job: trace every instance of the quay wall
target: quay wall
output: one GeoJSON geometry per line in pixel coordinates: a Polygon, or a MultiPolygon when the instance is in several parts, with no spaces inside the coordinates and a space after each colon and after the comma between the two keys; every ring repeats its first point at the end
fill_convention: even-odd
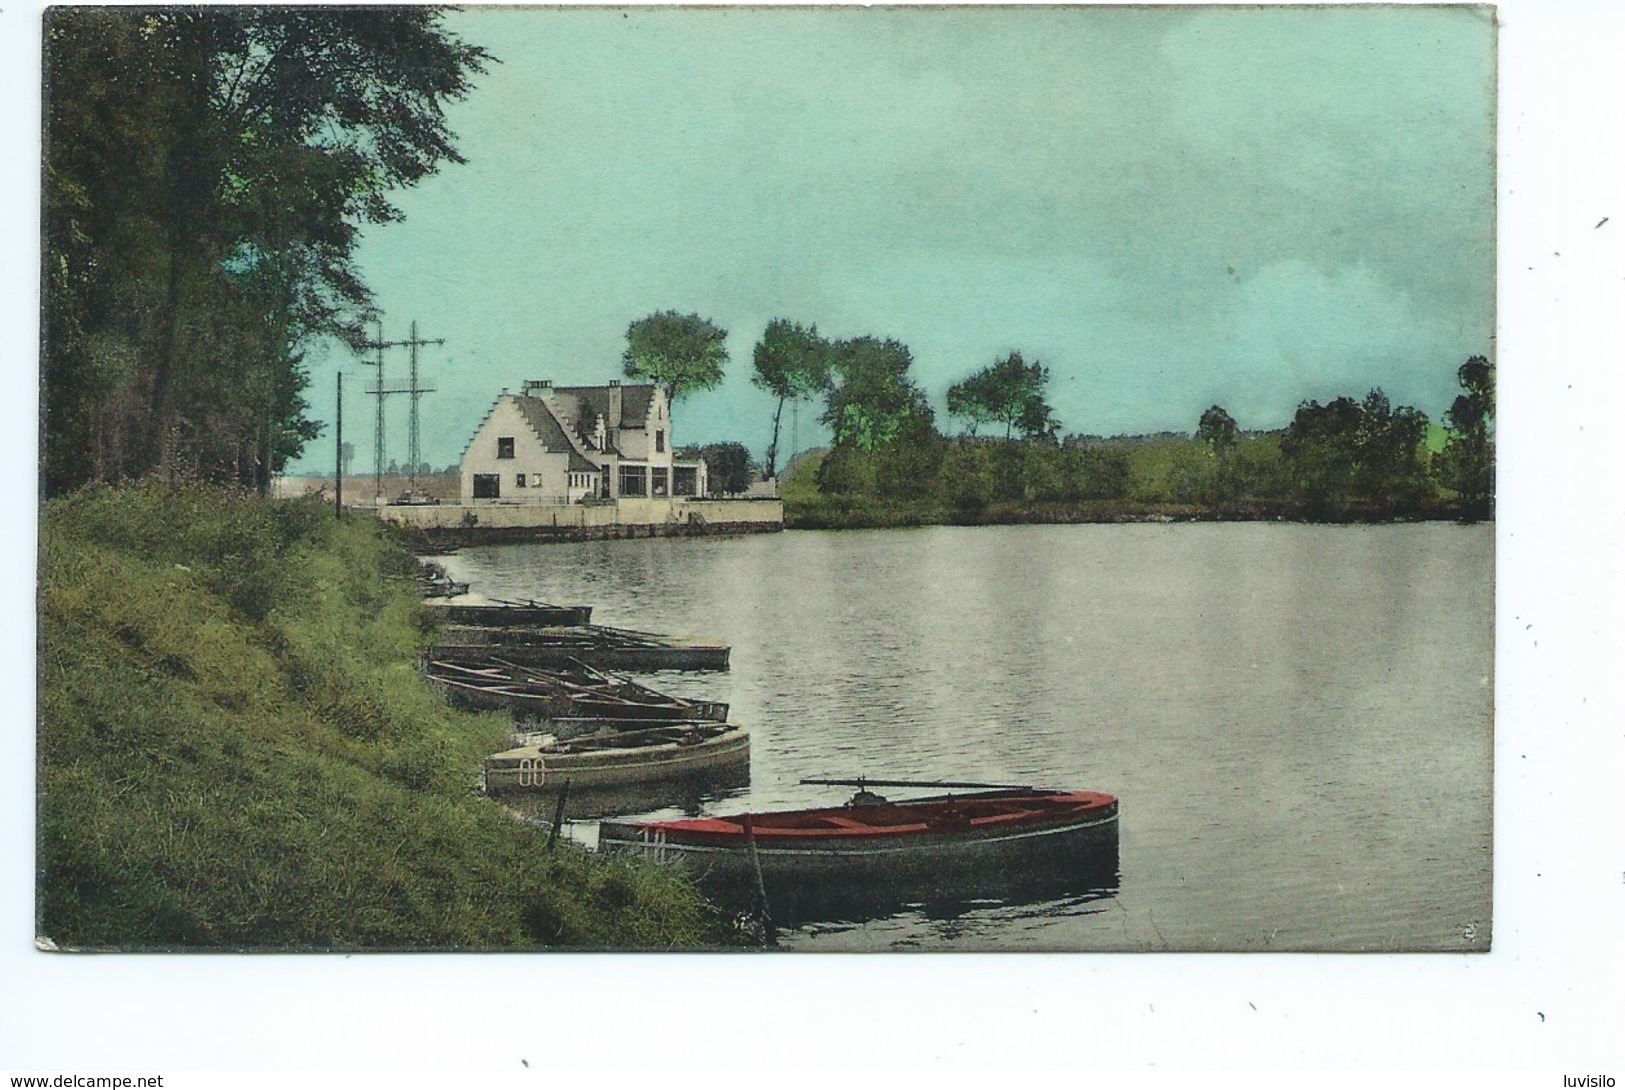
{"type": "Polygon", "coordinates": [[[680,498],[625,498],[606,504],[520,504],[496,502],[383,507],[377,510],[378,517],[426,536],[430,541],[451,546],[552,540],[571,541],[641,537],[690,536],[776,532],[784,528],[783,501],[777,498],[724,500],[680,498]]]}

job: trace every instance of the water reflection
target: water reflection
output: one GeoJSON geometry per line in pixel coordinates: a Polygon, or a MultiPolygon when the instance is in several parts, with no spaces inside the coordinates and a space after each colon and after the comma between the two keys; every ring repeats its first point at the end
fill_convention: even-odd
{"type": "Polygon", "coordinates": [[[829,905],[825,911],[802,916],[774,917],[774,924],[781,929],[780,943],[793,947],[805,942],[859,935],[866,937],[870,946],[878,944],[898,948],[927,947],[971,941],[1008,932],[1023,925],[1049,927],[1068,917],[1082,917],[1110,911],[1119,890],[1119,876],[1114,872],[1108,884],[1051,897],[1038,890],[1009,891],[1002,897],[876,902],[865,905],[829,905]]]}
{"type": "MultiPolygon", "coordinates": [[[[816,934],[836,932],[891,918],[925,920],[937,931],[948,932],[961,925],[978,929],[989,918],[1011,921],[1081,914],[1100,910],[1097,903],[1116,894],[1122,881],[1115,843],[1055,869],[990,868],[978,871],[964,870],[936,888],[922,888],[917,880],[841,882],[768,883],[766,913],[776,927],[816,934]]],[[[710,883],[701,875],[700,884],[715,904],[741,914],[759,911],[759,896],[754,889],[710,883]]]]}

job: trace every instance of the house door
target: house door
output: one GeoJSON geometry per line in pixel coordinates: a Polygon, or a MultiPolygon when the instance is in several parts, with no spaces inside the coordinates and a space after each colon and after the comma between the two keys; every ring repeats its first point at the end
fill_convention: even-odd
{"type": "Polygon", "coordinates": [[[473,499],[500,499],[500,475],[475,473],[473,477],[473,499]]]}

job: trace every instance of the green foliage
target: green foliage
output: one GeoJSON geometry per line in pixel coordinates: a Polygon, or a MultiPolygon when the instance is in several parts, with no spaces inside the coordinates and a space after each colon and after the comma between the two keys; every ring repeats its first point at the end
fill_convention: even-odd
{"type": "Polygon", "coordinates": [[[1440,475],[1445,486],[1456,492],[1465,503],[1470,517],[1487,518],[1492,513],[1494,488],[1494,368],[1485,357],[1475,355],[1458,368],[1458,380],[1464,392],[1456,398],[1446,415],[1448,437],[1441,458],[1440,475]]]}
{"type": "MultiPolygon", "coordinates": [[[[1473,357],[1457,373],[1464,390],[1446,417],[1451,431],[1436,456],[1432,422],[1416,408],[1394,406],[1379,388],[1358,401],[1347,397],[1301,404],[1290,426],[1280,433],[1244,433],[1223,406],[1211,405],[1198,419],[1195,432],[1055,441],[1055,421],[1043,397],[1048,370],[1013,353],[948,389],[949,413],[968,422],[970,436],[949,441],[936,433],[924,395],[909,377],[910,357],[905,345],[867,337],[836,343],[824,422],[835,431],[833,447],[783,485],[788,525],[834,528],[952,522],[1084,521],[1137,518],[1251,518],[1374,519],[1488,515],[1493,483],[1493,370],[1483,357],[1473,357]],[[1005,439],[977,439],[975,432],[983,423],[1005,423],[1005,439]]],[[[776,336],[802,336],[808,332],[784,322],[776,336]]]]}
{"type": "Polygon", "coordinates": [[[897,442],[914,442],[934,435],[934,414],[922,390],[908,376],[912,360],[908,348],[898,341],[865,336],[836,343],[833,350],[832,369],[836,379],[829,392],[822,421],[833,430],[835,448],[856,448],[867,453],[897,442]]]}
{"type": "Polygon", "coordinates": [[[1062,484],[1060,493],[1054,499],[1070,502],[1119,500],[1128,496],[1130,488],[1130,472],[1127,458],[1120,452],[1102,448],[1095,445],[1072,441],[1054,457],[1062,484]]]}
{"type": "MultiPolygon", "coordinates": [[[[783,493],[791,518],[816,518],[821,525],[844,525],[855,513],[877,505],[907,512],[900,524],[949,521],[976,522],[995,507],[1035,509],[1039,507],[1125,497],[1128,485],[1127,461],[1121,454],[1075,444],[1061,446],[1013,440],[945,439],[921,436],[874,451],[837,447],[826,453],[816,470],[800,476],[783,493]],[[816,494],[806,488],[802,476],[816,477],[816,494]],[[840,504],[816,507],[823,500],[840,500],[840,504]]],[[[888,518],[884,524],[898,524],[899,519],[888,518]]]]}
{"type": "Polygon", "coordinates": [[[1292,475],[1292,490],[1313,516],[1322,516],[1352,505],[1366,505],[1386,512],[1412,513],[1432,495],[1425,446],[1427,423],[1425,415],[1410,407],[1393,408],[1381,389],[1373,389],[1361,403],[1345,397],[1323,406],[1313,400],[1301,404],[1280,445],[1292,475]]]}
{"type": "Polygon", "coordinates": [[[882,458],[853,445],[833,447],[821,461],[817,471],[817,490],[820,495],[847,496],[859,495],[879,496],[879,470],[882,458]]]}
{"type": "Polygon", "coordinates": [[[627,331],[628,346],[623,355],[624,372],[628,377],[644,379],[662,387],[669,403],[695,392],[714,388],[722,381],[723,368],[728,361],[726,342],[727,331],[697,314],[680,315],[675,310],[666,310],[632,322],[627,331]]]}
{"type": "Polygon", "coordinates": [[[1239,441],[1240,435],[1237,424],[1227,411],[1220,406],[1215,405],[1204,411],[1199,421],[1196,436],[1198,441],[1208,446],[1216,455],[1223,457],[1232,452],[1239,441]]]}
{"type": "Polygon", "coordinates": [[[949,446],[941,466],[941,479],[943,483],[943,497],[961,519],[976,515],[999,498],[999,485],[989,445],[976,443],[956,443],[949,446]]]}
{"type": "Polygon", "coordinates": [[[832,360],[830,343],[818,334],[816,325],[807,328],[786,319],[776,318],[768,323],[762,338],[755,347],[753,358],[755,372],[752,377],[753,384],[774,394],[777,400],[773,421],[773,434],[765,457],[765,477],[776,476],[777,457],[783,408],[787,400],[796,401],[810,398],[827,390],[831,381],[832,360]]]}
{"type": "Polygon", "coordinates": [[[44,407],[46,492],[55,495],[90,481],[118,481],[150,474],[242,484],[264,491],[272,474],[317,433],[306,417],[300,346],[325,334],[360,343],[372,300],[351,258],[361,225],[399,219],[386,194],[431,174],[442,161],[459,161],[441,104],[464,96],[487,55],[443,32],[437,8],[153,8],[57,7],[47,13],[45,31],[44,407]]]}
{"type": "Polygon", "coordinates": [[[780,495],[786,504],[817,501],[819,495],[818,484],[819,472],[828,451],[818,451],[800,457],[785,467],[780,479],[780,495]]]}
{"type": "MultiPolygon", "coordinates": [[[[758,347],[758,385],[788,396],[787,361],[804,359],[808,375],[819,375],[827,358],[831,373],[823,422],[835,433],[832,448],[781,490],[791,526],[911,525],[926,522],[993,522],[1145,517],[1372,519],[1488,515],[1492,480],[1493,371],[1484,357],[1473,357],[1457,372],[1464,391],[1447,415],[1450,438],[1436,457],[1430,420],[1414,407],[1394,407],[1379,388],[1361,400],[1305,401],[1283,433],[1245,434],[1225,408],[1212,404],[1198,419],[1195,432],[1057,442],[1057,424],[1044,396],[1049,371],[1013,352],[948,389],[948,412],[968,423],[969,437],[947,442],[936,431],[931,407],[909,375],[910,351],[899,342],[862,336],[826,347],[815,331],[775,318],[758,347]],[[989,422],[1005,424],[1004,440],[978,440],[976,431],[989,422]]],[[[768,464],[776,455],[778,415],[768,464]]]]}
{"type": "Polygon", "coordinates": [[[248,948],[522,948],[542,945],[668,947],[716,941],[721,934],[692,889],[665,870],[595,860],[564,844],[548,852],[541,836],[474,791],[481,756],[506,744],[505,720],[454,712],[423,682],[414,665],[425,636],[410,557],[389,543],[375,523],[339,523],[316,505],[236,500],[208,489],[92,489],[47,505],[42,523],[39,769],[39,904],[41,933],[66,946],[248,948]]]}
{"type": "Polygon", "coordinates": [[[748,449],[738,442],[729,441],[684,449],[680,455],[685,458],[699,458],[706,463],[710,496],[738,495],[746,491],[752,483],[752,469],[748,449]]]}
{"type": "Polygon", "coordinates": [[[1036,361],[1026,364],[1020,352],[1013,352],[948,389],[947,402],[950,415],[966,419],[972,437],[983,423],[1002,423],[1005,427],[1005,438],[1009,439],[1015,430],[1028,439],[1052,439],[1060,427],[1044,397],[1049,375],[1048,369],[1036,361]]]}

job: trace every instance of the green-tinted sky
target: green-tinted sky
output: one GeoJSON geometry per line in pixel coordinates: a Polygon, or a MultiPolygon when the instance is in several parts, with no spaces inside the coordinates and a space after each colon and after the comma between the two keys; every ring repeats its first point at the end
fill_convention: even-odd
{"type": "MultiPolygon", "coordinates": [[[[453,463],[498,391],[532,377],[582,384],[617,377],[627,323],[658,309],[700,312],[730,331],[727,383],[677,407],[678,442],[741,439],[759,455],[767,444],[772,402],[749,384],[752,346],[775,315],[816,324],[829,336],[892,336],[912,348],[917,380],[943,414],[947,386],[1013,348],[1051,367],[1051,400],[1066,432],[1190,431],[1208,404],[1224,404],[1244,427],[1282,427],[1300,400],[1362,394],[1374,385],[1436,417],[1451,403],[1459,362],[1490,351],[1493,314],[1493,23],[1488,9],[1374,7],[1331,9],[473,9],[450,17],[455,30],[502,60],[449,115],[467,159],[399,197],[407,221],[370,231],[360,254],[393,338],[412,320],[446,347],[424,351],[423,457],[437,466],[453,463]]],[[[372,374],[337,355],[312,360],[314,414],[330,418],[334,366],[343,361],[352,395],[372,374]]],[[[347,404],[358,469],[370,468],[371,420],[357,396],[347,404]]],[[[404,399],[395,398],[388,457],[405,457],[404,399]]],[[[332,431],[312,445],[303,467],[319,473],[332,464],[332,431]]],[[[796,445],[817,442],[816,411],[802,411],[796,445]]],[[[405,354],[395,355],[390,383],[405,381],[405,354]]]]}

